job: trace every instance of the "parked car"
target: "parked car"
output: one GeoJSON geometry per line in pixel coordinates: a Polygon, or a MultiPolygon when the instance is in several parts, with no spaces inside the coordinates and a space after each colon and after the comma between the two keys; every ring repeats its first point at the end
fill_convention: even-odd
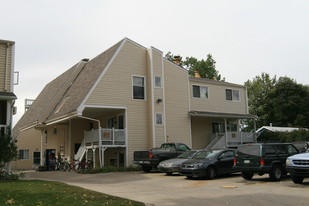
{"type": "Polygon", "coordinates": [[[197,150],[191,150],[186,152],[185,152],[181,154],[175,158],[170,159],[160,162],[158,166],[159,171],[162,172],[166,173],[167,175],[171,175],[175,172],[180,172],[180,169],[183,162],[189,159],[195,158],[193,157],[200,152],[200,150],[196,151],[197,150]]]}
{"type": "Polygon", "coordinates": [[[285,143],[256,143],[252,144],[248,144],[240,145],[237,150],[236,155],[234,162],[234,168],[241,171],[241,174],[244,179],[251,180],[255,173],[259,175],[263,175],[266,173],[268,173],[271,180],[277,181],[281,179],[283,175],[287,174],[286,167],[285,165],[287,157],[298,153],[298,151],[293,144],[285,143]]]}
{"type": "Polygon", "coordinates": [[[286,168],[289,173],[290,173],[292,181],[296,184],[301,184],[303,181],[305,177],[309,177],[309,152],[304,153],[298,154],[288,157],[286,161],[286,168]]]}
{"type": "Polygon", "coordinates": [[[182,168],[181,166],[180,174],[185,176],[190,179],[197,177],[205,177],[208,179],[214,179],[218,174],[234,173],[238,171],[233,168],[233,162],[235,154],[235,150],[231,149],[213,149],[211,150],[204,150],[200,152],[192,159],[186,161],[182,163],[182,168]]]}
{"type": "Polygon", "coordinates": [[[176,157],[184,152],[191,150],[188,146],[182,143],[163,143],[160,148],[154,148],[149,151],[135,151],[134,153],[134,157],[133,164],[137,164],[140,165],[145,172],[150,172],[152,169],[157,168],[158,164],[162,161],[176,157]]]}

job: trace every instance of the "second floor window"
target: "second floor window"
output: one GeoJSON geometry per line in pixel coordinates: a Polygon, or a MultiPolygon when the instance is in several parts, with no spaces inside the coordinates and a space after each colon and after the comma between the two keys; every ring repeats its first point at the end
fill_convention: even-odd
{"type": "Polygon", "coordinates": [[[193,86],[193,97],[198,98],[206,98],[204,99],[208,98],[208,87],[202,86],[193,85],[192,88],[193,86]]]}
{"type": "Polygon", "coordinates": [[[161,76],[155,76],[155,87],[158,88],[162,88],[162,85],[161,76]]]}
{"type": "Polygon", "coordinates": [[[140,99],[144,100],[145,98],[145,78],[143,77],[137,76],[133,76],[133,99],[140,99]]]}
{"type": "Polygon", "coordinates": [[[239,90],[226,89],[225,92],[226,90],[226,100],[233,101],[240,101],[240,97],[239,90]]]}

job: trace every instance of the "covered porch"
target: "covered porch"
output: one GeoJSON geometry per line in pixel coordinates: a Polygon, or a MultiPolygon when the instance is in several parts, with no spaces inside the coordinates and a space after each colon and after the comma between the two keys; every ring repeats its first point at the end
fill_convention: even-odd
{"type": "Polygon", "coordinates": [[[256,142],[255,130],[256,130],[255,126],[252,132],[241,132],[240,121],[243,119],[253,119],[255,124],[256,116],[248,114],[239,114],[221,113],[198,111],[190,111],[189,114],[191,118],[192,136],[193,142],[199,142],[199,146],[204,143],[204,148],[208,149],[215,148],[236,147],[240,144],[247,143],[256,142]],[[203,134],[197,137],[196,133],[203,134]],[[197,126],[193,124],[199,125],[197,126]]]}

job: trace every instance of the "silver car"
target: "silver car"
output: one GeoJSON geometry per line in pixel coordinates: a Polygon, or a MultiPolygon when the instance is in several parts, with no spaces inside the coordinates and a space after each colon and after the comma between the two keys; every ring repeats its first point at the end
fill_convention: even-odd
{"type": "Polygon", "coordinates": [[[158,168],[160,172],[163,172],[167,174],[167,175],[171,175],[175,172],[180,172],[180,169],[183,162],[189,159],[191,159],[202,150],[194,151],[196,150],[191,150],[186,152],[185,152],[175,158],[166,160],[159,163],[158,168]]]}
{"type": "Polygon", "coordinates": [[[290,174],[293,182],[296,184],[300,184],[302,183],[304,178],[307,177],[309,177],[309,152],[304,153],[298,154],[288,157],[286,161],[286,166],[287,170],[290,174]]]}

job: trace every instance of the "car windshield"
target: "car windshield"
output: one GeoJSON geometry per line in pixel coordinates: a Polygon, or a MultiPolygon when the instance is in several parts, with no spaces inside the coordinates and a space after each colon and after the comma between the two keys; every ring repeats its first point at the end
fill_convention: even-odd
{"type": "Polygon", "coordinates": [[[177,158],[186,159],[188,159],[192,157],[196,152],[197,151],[188,151],[186,152],[185,152],[178,156],[177,158]]]}
{"type": "Polygon", "coordinates": [[[247,155],[245,156],[249,155],[258,156],[260,155],[260,146],[258,145],[247,145],[243,146],[239,146],[238,149],[237,153],[239,155],[237,156],[242,156],[247,155]]]}
{"type": "Polygon", "coordinates": [[[221,152],[221,150],[210,150],[206,151],[202,151],[195,156],[194,158],[197,159],[203,159],[215,157],[217,154],[221,152]]]}

